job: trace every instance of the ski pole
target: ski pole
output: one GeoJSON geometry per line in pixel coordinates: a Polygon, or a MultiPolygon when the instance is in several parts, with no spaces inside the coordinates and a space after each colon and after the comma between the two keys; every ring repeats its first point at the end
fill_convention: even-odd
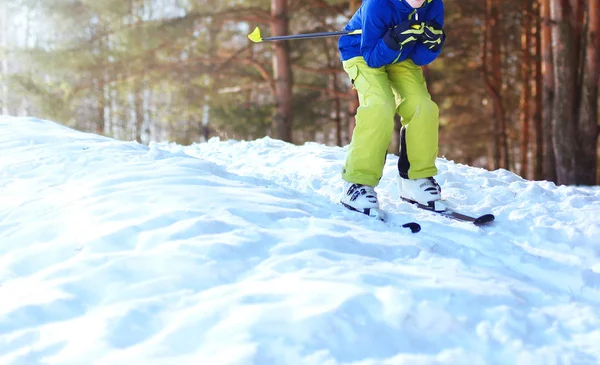
{"type": "MultiPolygon", "coordinates": [[[[354,35],[363,34],[361,29],[345,31],[324,32],[316,33],[309,33],[292,35],[278,36],[263,38],[262,39],[259,27],[256,27],[253,32],[248,35],[248,38],[252,41],[256,43],[267,41],[289,40],[294,39],[300,39],[315,38],[335,36],[350,35],[354,35]]],[[[419,30],[422,26],[418,24],[413,24],[411,28],[419,30]]]]}
{"type": "Polygon", "coordinates": [[[248,35],[248,38],[252,41],[256,43],[267,41],[289,40],[293,39],[297,39],[314,38],[335,36],[348,35],[362,34],[362,29],[347,31],[324,32],[316,33],[309,33],[293,35],[278,36],[263,38],[262,39],[259,27],[256,27],[253,32],[248,35]]]}

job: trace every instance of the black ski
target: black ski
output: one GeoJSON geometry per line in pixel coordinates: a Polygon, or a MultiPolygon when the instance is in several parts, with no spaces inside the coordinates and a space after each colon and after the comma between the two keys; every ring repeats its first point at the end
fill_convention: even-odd
{"type": "Polygon", "coordinates": [[[485,225],[494,221],[496,217],[492,214],[486,214],[479,216],[472,216],[457,212],[451,209],[447,209],[442,211],[437,211],[433,209],[429,206],[426,206],[414,201],[402,198],[403,200],[412,204],[419,208],[430,212],[439,214],[443,216],[457,221],[466,222],[472,223],[478,226],[485,225]]]}
{"type": "MultiPolygon", "coordinates": [[[[349,205],[342,203],[343,206],[352,211],[358,212],[377,219],[383,222],[386,222],[386,215],[384,211],[379,209],[364,209],[364,211],[361,211],[349,205]]],[[[414,222],[407,222],[409,223],[402,224],[401,227],[410,229],[412,233],[416,233],[420,231],[421,227],[418,223],[414,222]]]]}
{"type": "Polygon", "coordinates": [[[440,212],[432,211],[433,212],[438,213],[446,217],[459,221],[470,222],[478,226],[484,225],[489,223],[495,220],[495,216],[492,214],[486,214],[479,216],[471,216],[467,215],[448,209],[440,212]]]}
{"type": "Polygon", "coordinates": [[[401,227],[410,229],[412,233],[416,233],[420,231],[421,230],[421,226],[418,223],[414,222],[411,222],[403,224],[402,225],[401,227]]]}

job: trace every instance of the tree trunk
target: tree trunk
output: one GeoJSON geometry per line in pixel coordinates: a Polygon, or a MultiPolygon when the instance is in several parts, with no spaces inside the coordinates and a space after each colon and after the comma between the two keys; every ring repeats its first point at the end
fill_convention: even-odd
{"type": "Polygon", "coordinates": [[[553,59],[552,36],[551,11],[550,12],[551,0],[541,0],[541,45],[542,87],[542,95],[543,103],[542,118],[544,158],[543,173],[544,179],[551,181],[556,181],[556,162],[554,150],[554,136],[552,132],[552,128],[554,116],[554,74],[553,59]]]}
{"type": "Polygon", "coordinates": [[[520,154],[520,174],[523,178],[527,178],[529,171],[529,136],[531,103],[531,46],[532,42],[531,27],[531,14],[533,10],[533,5],[531,1],[525,1],[522,13],[521,42],[522,49],[521,76],[522,87],[521,90],[521,99],[520,103],[521,117],[520,154]]]}
{"type": "Polygon", "coordinates": [[[543,112],[543,91],[542,54],[542,50],[541,33],[542,29],[541,12],[541,0],[536,0],[534,6],[535,22],[534,20],[533,29],[535,36],[535,111],[533,115],[533,119],[535,135],[535,150],[534,154],[535,158],[533,177],[536,180],[542,180],[544,177],[543,170],[544,160],[544,143],[543,112]]]}
{"type": "MultiPolygon", "coordinates": [[[[201,133],[205,141],[209,141],[211,130],[210,122],[211,116],[211,110],[210,106],[211,98],[208,89],[211,88],[213,82],[212,79],[207,77],[205,83],[206,88],[204,92],[202,112],[202,118],[200,122],[200,127],[201,133]]],[[[211,19],[208,29],[208,49],[207,53],[208,57],[212,58],[216,56],[216,52],[218,49],[218,38],[221,28],[221,23],[211,19]]],[[[251,94],[248,95],[248,100],[251,100],[251,94]]],[[[249,93],[253,92],[250,88],[249,93]]],[[[253,52],[252,48],[249,52],[253,52]]],[[[190,87],[193,87],[190,82],[190,87]]],[[[191,76],[189,80],[192,80],[191,76]]]]}
{"type": "MultiPolygon", "coordinates": [[[[272,130],[275,138],[292,143],[293,109],[292,89],[293,85],[289,46],[289,41],[281,41],[279,42],[274,42],[273,63],[275,87],[276,108],[272,124],[272,130]]],[[[287,5],[287,0],[272,0],[271,5],[272,5],[271,14],[272,16],[271,29],[273,36],[288,35],[289,23],[287,5]]]]}
{"type": "MultiPolygon", "coordinates": [[[[133,86],[132,84],[134,115],[134,123],[135,139],[138,143],[142,143],[142,139],[144,118],[144,72],[140,72],[140,69],[135,71],[132,80],[133,86]]],[[[144,5],[144,0],[132,0],[131,6],[132,24],[139,24],[143,21],[144,5]]],[[[143,45],[144,41],[143,27],[138,25],[135,29],[136,40],[138,44],[143,45]]],[[[136,66],[142,68],[144,67],[140,64],[136,66]]]]}
{"type": "Polygon", "coordinates": [[[105,121],[106,115],[105,117],[106,100],[104,92],[104,84],[102,79],[99,79],[97,83],[96,90],[98,96],[96,106],[96,124],[95,133],[101,135],[105,135],[105,121]]]}
{"type": "Polygon", "coordinates": [[[143,79],[135,79],[133,89],[135,120],[135,139],[138,143],[142,143],[142,137],[144,118],[144,111],[143,106],[144,102],[143,89],[143,79]]]}
{"type": "Polygon", "coordinates": [[[507,131],[505,119],[505,111],[501,94],[502,90],[502,74],[501,69],[502,65],[501,46],[501,28],[499,22],[499,10],[500,4],[495,0],[486,0],[486,6],[485,29],[483,51],[483,75],[486,87],[491,97],[494,117],[492,119],[492,135],[494,136],[493,151],[493,160],[489,167],[490,169],[507,168],[509,163],[507,147],[507,131]]]}
{"type": "Polygon", "coordinates": [[[503,88],[503,48],[503,44],[508,40],[504,33],[502,22],[502,11],[504,4],[504,0],[495,0],[492,10],[492,17],[494,25],[494,30],[492,40],[492,59],[495,66],[494,70],[498,93],[497,92],[496,114],[499,121],[501,149],[502,153],[502,168],[511,169],[511,163],[509,143],[509,126],[506,119],[506,114],[504,102],[502,94],[503,88]]]}
{"type": "MultiPolygon", "coordinates": [[[[96,77],[96,83],[97,83],[95,92],[97,93],[96,114],[96,134],[103,135],[107,132],[105,131],[107,115],[106,114],[107,103],[106,96],[106,83],[107,75],[106,75],[109,62],[108,50],[104,37],[98,37],[98,51],[99,55],[98,60],[100,70],[96,77]]],[[[98,18],[99,26],[97,32],[100,33],[105,31],[104,22],[104,18],[100,17],[98,18]]]]}
{"type": "Polygon", "coordinates": [[[588,4],[588,30],[585,38],[587,42],[585,49],[585,62],[582,73],[580,108],[578,127],[578,138],[579,154],[577,183],[589,185],[594,185],[596,181],[598,128],[598,105],[600,74],[600,61],[599,57],[600,37],[600,19],[598,16],[598,2],[590,1],[588,4]]]}
{"type": "Polygon", "coordinates": [[[577,157],[576,122],[574,117],[577,69],[576,56],[577,51],[574,47],[573,41],[573,32],[570,24],[571,8],[567,0],[551,0],[551,15],[554,24],[552,31],[555,91],[554,108],[552,127],[554,138],[554,148],[556,160],[557,184],[572,184],[576,182],[577,157]]]}
{"type": "Polygon", "coordinates": [[[340,98],[337,92],[337,73],[331,73],[329,77],[330,77],[331,100],[333,101],[333,109],[335,128],[335,140],[336,146],[342,146],[342,134],[341,111],[341,105],[340,98]]]}
{"type": "MultiPolygon", "coordinates": [[[[347,143],[349,143],[355,127],[356,125],[356,114],[359,104],[358,94],[354,88],[350,88],[349,93],[350,98],[348,106],[348,115],[352,117],[348,119],[348,139],[347,143]]],[[[361,5],[362,1],[360,0],[350,0],[349,5],[349,10],[352,15],[358,10],[361,5]]],[[[396,153],[400,153],[397,150],[396,153]]],[[[397,137],[399,138],[399,133],[397,137]]]]}

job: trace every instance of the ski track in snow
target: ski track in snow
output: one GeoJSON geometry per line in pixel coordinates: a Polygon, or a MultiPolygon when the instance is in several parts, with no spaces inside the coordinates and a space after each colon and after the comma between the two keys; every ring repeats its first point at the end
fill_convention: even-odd
{"type": "Polygon", "coordinates": [[[245,364],[392,365],[401,364],[600,364],[600,188],[563,186],[525,180],[505,170],[489,171],[438,159],[438,183],[458,211],[475,214],[494,213],[497,221],[482,229],[419,210],[399,200],[394,180],[397,160],[390,154],[378,192],[391,221],[386,224],[347,210],[338,204],[342,183],[339,176],[347,149],[311,143],[296,146],[268,138],[251,141],[219,141],[183,146],[170,143],[153,143],[148,146],[78,132],[54,123],[30,118],[0,118],[0,364],[245,364]],[[413,220],[424,228],[418,235],[398,226],[413,220]]]}

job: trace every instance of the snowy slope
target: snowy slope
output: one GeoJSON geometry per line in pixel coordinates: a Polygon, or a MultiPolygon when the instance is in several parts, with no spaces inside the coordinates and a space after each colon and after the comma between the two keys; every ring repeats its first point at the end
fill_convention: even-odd
{"type": "Polygon", "coordinates": [[[252,142],[215,140],[192,146],[158,143],[146,146],[78,132],[52,122],[0,116],[0,364],[104,364],[318,365],[451,364],[600,364],[600,188],[574,187],[527,181],[507,171],[486,171],[439,159],[440,181],[445,197],[454,201],[458,210],[471,213],[495,213],[497,222],[483,229],[417,210],[398,199],[394,179],[396,159],[390,155],[378,191],[391,222],[383,223],[344,209],[337,204],[342,185],[339,176],[346,150],[312,143],[298,147],[265,137],[252,142]],[[418,221],[424,229],[415,235],[398,226],[409,221],[418,221]]]}

